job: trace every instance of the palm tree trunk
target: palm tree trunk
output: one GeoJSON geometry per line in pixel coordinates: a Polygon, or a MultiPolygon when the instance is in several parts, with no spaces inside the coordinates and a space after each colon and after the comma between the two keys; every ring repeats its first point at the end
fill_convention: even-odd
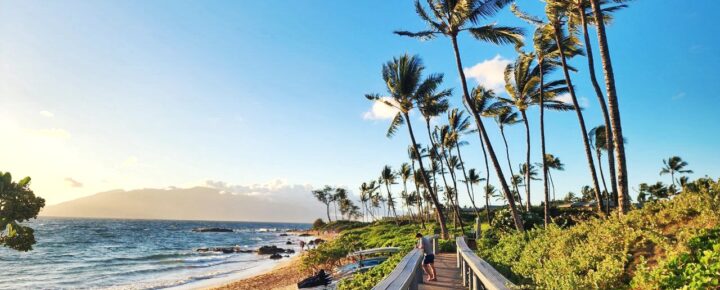
{"type": "Polygon", "coordinates": [[[526,211],[530,212],[531,206],[531,175],[530,177],[531,171],[530,164],[531,148],[530,135],[529,124],[527,116],[525,110],[520,110],[526,130],[526,144],[527,148],[526,153],[526,172],[525,176],[526,188],[526,199],[525,201],[526,211]]]}
{"type": "Polygon", "coordinates": [[[385,183],[387,192],[388,202],[388,216],[389,216],[391,212],[392,214],[395,219],[396,223],[398,222],[398,218],[396,212],[394,201],[390,190],[389,183],[386,179],[385,183]]]}
{"type": "Polygon", "coordinates": [[[515,202],[503,173],[486,131],[480,115],[474,106],[468,90],[466,77],[464,73],[456,35],[452,35],[451,38],[458,71],[460,77],[463,90],[463,96],[466,103],[468,104],[475,119],[480,137],[483,142],[489,156],[492,162],[501,186],[502,191],[507,198],[512,216],[517,230],[523,232],[524,228],[523,222],[515,205],[515,202]]]}
{"type": "Polygon", "coordinates": [[[590,78],[601,108],[606,130],[607,155],[610,178],[611,183],[612,197],[616,205],[618,204],[617,195],[617,186],[615,168],[614,140],[613,135],[609,131],[612,126],[606,102],[596,77],[592,47],[589,36],[584,6],[581,0],[578,7],[582,25],[583,27],[583,34],[585,45],[590,78]]]}
{"type": "Polygon", "coordinates": [[[330,209],[329,211],[330,206],[329,203],[326,203],[326,210],[328,221],[329,224],[331,222],[330,213],[330,209]]]}
{"type": "MultiPolygon", "coordinates": [[[[415,181],[415,179],[413,179],[413,183],[415,188],[416,188],[417,200],[417,204],[416,204],[418,212],[418,215],[422,228],[425,229],[425,221],[423,209],[423,197],[420,190],[418,185],[415,181]]],[[[411,159],[411,168],[414,176],[415,170],[415,161],[411,159]]],[[[418,158],[422,158],[419,155],[418,158]]]]}
{"type": "Polygon", "coordinates": [[[430,183],[423,165],[422,161],[422,157],[418,148],[417,144],[409,117],[407,113],[404,113],[404,117],[407,124],[413,147],[413,149],[418,157],[418,164],[421,171],[421,175],[423,179],[423,182],[431,197],[433,203],[437,210],[435,210],[437,218],[441,232],[442,237],[447,240],[448,235],[445,222],[445,218],[442,212],[441,204],[440,204],[437,196],[430,186],[430,183]]]}
{"type": "MultiPolygon", "coordinates": [[[[456,214],[456,218],[461,228],[462,232],[464,236],[464,226],[462,221],[461,210],[459,203],[459,191],[456,180],[455,169],[451,166],[449,162],[449,158],[443,149],[443,156],[448,167],[449,172],[453,183],[454,191],[454,205],[456,214]]],[[[449,154],[449,148],[448,151],[449,154]]]]}
{"type": "Polygon", "coordinates": [[[489,207],[489,201],[490,197],[487,191],[487,187],[486,189],[485,196],[486,205],[485,203],[487,219],[488,223],[491,223],[491,213],[489,207]]]}
{"type": "MultiPolygon", "coordinates": [[[[548,170],[546,156],[545,131],[544,122],[544,82],[543,59],[539,57],[538,65],[539,69],[540,97],[539,95],[540,124],[541,153],[542,155],[542,164],[544,196],[544,225],[546,229],[550,222],[549,202],[548,174],[548,170]]],[[[528,161],[528,174],[529,172],[529,163],[528,161]]],[[[529,199],[528,202],[529,205],[529,199]]]]}
{"type": "Polygon", "coordinates": [[[603,186],[603,188],[607,196],[605,200],[606,200],[605,208],[606,214],[609,214],[610,208],[610,192],[608,192],[603,170],[602,165],[602,155],[600,150],[599,147],[596,151],[598,162],[598,167],[600,174],[601,179],[603,186]]]}
{"type": "MultiPolygon", "coordinates": [[[[512,165],[510,157],[508,142],[507,143],[506,137],[504,133],[504,126],[501,125],[499,126],[502,138],[505,146],[506,152],[506,156],[511,176],[514,176],[514,172],[512,168],[512,165]]],[[[519,192],[519,188],[518,190],[517,184],[513,183],[512,184],[516,192],[519,192]]],[[[518,201],[521,205],[522,208],[522,200],[519,199],[518,201]]]]}
{"type": "Polygon", "coordinates": [[[442,152],[442,154],[440,154],[440,174],[442,178],[444,186],[445,186],[446,198],[447,196],[448,201],[452,207],[454,215],[454,218],[455,230],[457,230],[456,225],[460,223],[459,219],[459,215],[457,209],[455,205],[454,199],[446,178],[445,173],[444,164],[445,152],[444,148],[440,148],[442,152]]]}
{"type": "Polygon", "coordinates": [[[477,217],[479,218],[480,214],[475,202],[474,193],[471,189],[471,186],[468,181],[468,177],[466,171],[459,146],[459,142],[456,142],[455,146],[458,157],[461,167],[463,175],[465,179],[465,183],[471,203],[473,207],[473,209],[477,217]]]}
{"type": "Polygon", "coordinates": [[[590,1],[596,22],[599,48],[601,56],[603,70],[605,75],[606,90],[608,97],[608,108],[610,116],[614,141],[617,165],[618,204],[620,215],[624,214],[629,206],[629,191],[627,175],[627,170],[621,122],[613,69],[605,30],[603,13],[600,6],[599,0],[592,0],[590,1]]]}
{"type": "Polygon", "coordinates": [[[595,197],[597,204],[597,209],[599,213],[602,213],[602,201],[600,197],[600,189],[590,146],[584,119],[581,108],[579,106],[575,92],[570,78],[563,47],[560,37],[560,28],[557,23],[554,25],[554,34],[560,56],[564,77],[578,118],[584,143],[586,156],[594,187],[595,191],[595,197]]]}

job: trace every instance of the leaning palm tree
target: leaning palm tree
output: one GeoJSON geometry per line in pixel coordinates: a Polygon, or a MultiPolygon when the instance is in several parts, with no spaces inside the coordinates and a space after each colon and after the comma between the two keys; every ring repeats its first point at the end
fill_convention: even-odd
{"type": "MultiPolygon", "coordinates": [[[[496,97],[493,90],[484,88],[481,84],[472,89],[471,96],[472,102],[469,103],[465,102],[464,104],[470,112],[473,108],[469,108],[471,106],[484,117],[492,117],[495,112],[495,103],[492,102],[496,97]]],[[[483,156],[483,161],[484,161],[486,177],[485,178],[486,182],[486,186],[490,186],[490,172],[487,153],[485,149],[484,143],[482,139],[480,139],[483,156]]]]}
{"type": "Polygon", "coordinates": [[[595,21],[599,48],[602,62],[602,66],[605,78],[609,115],[611,122],[611,127],[613,138],[613,144],[615,148],[616,158],[618,168],[617,173],[619,214],[623,215],[629,206],[629,192],[624,144],[617,94],[614,77],[614,73],[606,34],[604,21],[605,17],[601,5],[601,0],[589,0],[590,2],[595,21]]]}
{"type": "Polygon", "coordinates": [[[559,158],[549,153],[545,155],[545,161],[546,165],[548,168],[548,178],[549,180],[552,185],[553,196],[553,200],[555,200],[555,192],[556,194],[554,183],[551,172],[553,172],[550,170],[564,171],[564,165],[559,158]]]}
{"type": "MultiPolygon", "coordinates": [[[[424,67],[419,57],[405,55],[397,57],[383,65],[382,73],[390,98],[385,100],[376,94],[366,95],[369,100],[379,101],[398,110],[387,133],[388,138],[393,136],[401,125],[405,123],[407,124],[410,139],[417,156],[420,156],[419,150],[411,124],[410,120],[409,113],[414,107],[413,101],[423,95],[431,88],[437,86],[441,79],[431,77],[423,81],[421,78],[424,67]]],[[[429,192],[436,209],[436,215],[441,231],[442,237],[448,238],[445,222],[445,217],[441,210],[441,206],[436,193],[430,185],[430,180],[425,171],[422,158],[418,158],[418,164],[423,180],[425,187],[429,192]]]]}
{"type": "MultiPolygon", "coordinates": [[[[570,1],[562,1],[566,6],[564,9],[568,11],[569,19],[569,25],[571,30],[577,30],[578,26],[582,27],[583,40],[586,54],[589,74],[591,82],[600,106],[603,117],[605,128],[612,128],[612,124],[609,111],[604,97],[596,76],[595,71],[593,52],[588,31],[588,22],[595,22],[592,20],[588,21],[588,15],[592,17],[589,12],[591,4],[586,0],[572,0],[570,1]]],[[[613,134],[604,134],[607,151],[607,155],[610,179],[612,193],[614,202],[617,204],[617,186],[614,147],[614,139],[613,134]]],[[[610,21],[610,14],[628,6],[624,4],[615,4],[601,9],[604,21],[610,21]]],[[[600,5],[606,7],[610,0],[600,0],[600,5]]],[[[624,0],[611,0],[615,3],[619,3],[624,0]]]]}
{"type": "Polygon", "coordinates": [[[326,214],[327,212],[328,223],[332,221],[331,219],[330,212],[330,203],[332,203],[332,192],[331,194],[332,188],[329,186],[325,186],[323,189],[313,190],[312,193],[316,199],[326,205],[326,214]]]}
{"type": "Polygon", "coordinates": [[[492,220],[492,219],[490,215],[489,202],[490,198],[493,197],[504,196],[502,195],[498,195],[497,192],[496,188],[492,185],[486,185],[484,188],[485,193],[486,205],[486,211],[488,215],[488,222],[489,224],[492,220]]]}
{"type": "MultiPolygon", "coordinates": [[[[439,35],[448,37],[451,41],[463,91],[463,99],[468,104],[472,104],[472,101],[462,63],[457,40],[459,33],[463,31],[469,31],[476,39],[497,44],[514,44],[518,47],[522,41],[522,30],[514,27],[503,27],[490,24],[473,27],[471,26],[496,14],[513,0],[466,0],[462,1],[450,0],[428,0],[429,8],[433,14],[429,14],[420,2],[415,0],[416,13],[428,26],[428,30],[418,32],[396,31],[395,34],[423,39],[431,39],[439,35]]],[[[515,226],[519,231],[524,231],[523,223],[517,211],[514,200],[510,194],[510,189],[502,172],[501,167],[484,126],[480,113],[473,106],[469,106],[476,123],[479,136],[492,162],[503,191],[508,198],[508,203],[514,220],[515,226]]]]}
{"type": "Polygon", "coordinates": [[[581,108],[579,106],[572,82],[569,73],[570,68],[565,57],[569,56],[565,53],[568,49],[564,36],[563,27],[567,15],[562,8],[550,1],[546,7],[546,13],[549,23],[552,28],[562,67],[562,70],[568,90],[570,96],[579,122],[584,145],[586,157],[593,182],[593,187],[595,191],[595,197],[597,204],[597,210],[602,213],[602,201],[600,197],[600,189],[593,158],[585,123],[581,108]]]}
{"type": "Polygon", "coordinates": [[[687,173],[691,174],[694,171],[685,169],[688,164],[687,162],[682,160],[680,156],[673,156],[669,158],[664,160],[663,161],[664,166],[660,172],[660,175],[669,174],[671,175],[672,185],[675,186],[676,181],[674,177],[675,173],[687,173]]]}
{"type": "Polygon", "coordinates": [[[397,215],[395,207],[394,199],[391,192],[391,186],[396,183],[396,175],[392,170],[390,166],[386,165],[382,169],[379,180],[385,185],[387,197],[386,201],[388,206],[387,211],[388,209],[388,217],[391,213],[397,219],[397,215]]]}
{"type": "MultiPolygon", "coordinates": [[[[360,187],[361,201],[363,205],[363,213],[368,212],[371,216],[374,221],[375,218],[374,213],[368,206],[368,202],[372,201],[373,197],[379,186],[377,185],[375,180],[368,182],[363,182],[360,187]]],[[[365,214],[362,215],[365,216],[365,214]]]]}

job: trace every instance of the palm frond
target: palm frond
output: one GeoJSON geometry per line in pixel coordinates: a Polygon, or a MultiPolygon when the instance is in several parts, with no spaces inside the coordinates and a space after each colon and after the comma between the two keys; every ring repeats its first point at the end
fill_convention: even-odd
{"type": "Polygon", "coordinates": [[[392,138],[395,134],[401,125],[402,126],[405,122],[404,118],[401,112],[398,112],[393,119],[387,131],[386,135],[388,138],[392,138]]]}

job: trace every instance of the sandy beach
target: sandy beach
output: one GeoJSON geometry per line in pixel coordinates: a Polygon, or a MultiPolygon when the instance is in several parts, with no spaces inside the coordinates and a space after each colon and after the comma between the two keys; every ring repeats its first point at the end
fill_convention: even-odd
{"type": "MultiPolygon", "coordinates": [[[[301,270],[300,265],[302,255],[306,252],[301,253],[286,260],[281,262],[271,269],[221,286],[206,288],[217,290],[246,290],[291,289],[297,289],[296,284],[308,275],[301,270]]],[[[307,231],[309,232],[297,232],[293,234],[307,233],[327,241],[334,239],[337,233],[320,233],[307,231]]]]}

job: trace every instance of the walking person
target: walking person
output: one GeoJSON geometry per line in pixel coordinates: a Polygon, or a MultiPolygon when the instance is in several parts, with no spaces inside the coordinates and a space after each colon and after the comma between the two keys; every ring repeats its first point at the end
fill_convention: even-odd
{"type": "Polygon", "coordinates": [[[428,277],[427,281],[437,281],[436,276],[436,271],[434,265],[434,254],[431,240],[427,238],[423,237],[422,233],[417,233],[416,237],[418,240],[417,248],[422,250],[424,254],[423,264],[422,268],[425,273],[428,277]]]}

